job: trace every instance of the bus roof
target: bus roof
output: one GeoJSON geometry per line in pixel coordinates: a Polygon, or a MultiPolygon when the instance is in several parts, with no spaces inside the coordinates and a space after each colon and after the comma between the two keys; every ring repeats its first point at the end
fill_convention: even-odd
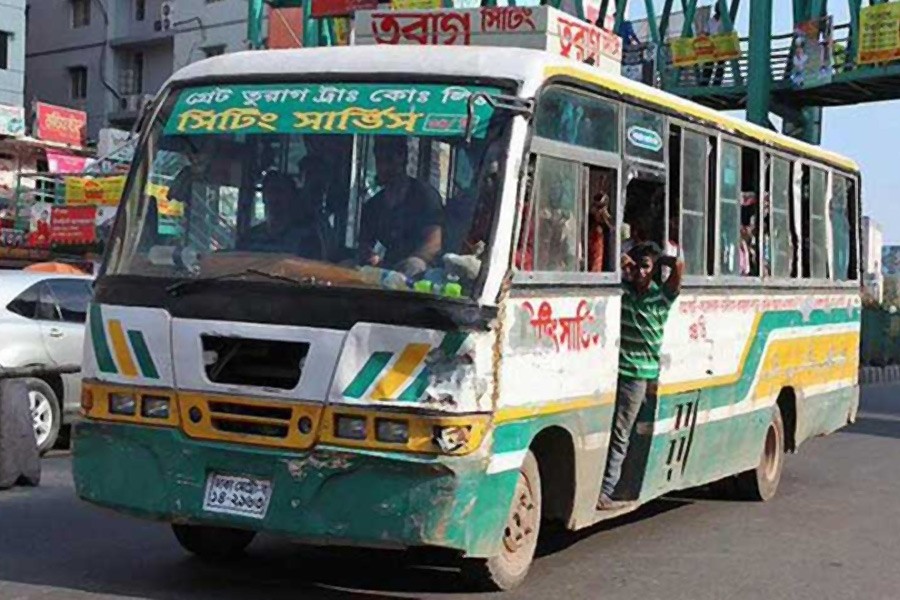
{"type": "Polygon", "coordinates": [[[850,171],[858,171],[857,163],[841,155],[774,132],[671,94],[616,75],[605,74],[590,66],[542,50],[494,47],[410,46],[377,45],[280,50],[259,50],[225,54],[191,64],[175,73],[168,83],[186,83],[190,80],[258,76],[269,78],[294,74],[313,74],[394,75],[426,72],[432,75],[458,77],[478,77],[513,80],[522,83],[522,93],[527,96],[533,95],[547,79],[556,76],[567,77],[683,115],[688,119],[716,126],[727,132],[742,135],[774,148],[798,153],[850,171]]]}

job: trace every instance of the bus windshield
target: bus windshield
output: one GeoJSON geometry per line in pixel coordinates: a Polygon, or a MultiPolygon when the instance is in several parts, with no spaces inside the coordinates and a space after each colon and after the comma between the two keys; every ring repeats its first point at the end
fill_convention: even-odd
{"type": "Polygon", "coordinates": [[[254,273],[316,285],[385,288],[454,297],[475,297],[500,195],[501,169],[511,114],[493,108],[487,97],[501,90],[482,86],[431,84],[315,83],[187,87],[168,94],[140,152],[113,237],[106,273],[182,279],[203,279],[254,273]]]}

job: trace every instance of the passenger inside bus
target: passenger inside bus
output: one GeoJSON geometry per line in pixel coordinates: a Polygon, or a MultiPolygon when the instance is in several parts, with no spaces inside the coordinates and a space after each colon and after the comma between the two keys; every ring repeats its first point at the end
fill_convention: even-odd
{"type": "Polygon", "coordinates": [[[239,246],[240,250],[286,253],[290,253],[307,259],[322,260],[326,258],[325,238],[317,211],[304,195],[300,194],[292,178],[276,171],[271,171],[265,175],[262,185],[262,196],[265,209],[265,220],[252,228],[239,246]]]}
{"type": "Polygon", "coordinates": [[[441,251],[444,219],[443,206],[440,195],[432,186],[407,175],[408,148],[406,138],[385,136],[375,138],[375,149],[376,177],[381,189],[363,205],[360,232],[360,245],[361,259],[364,264],[389,268],[402,272],[407,276],[415,276],[425,272],[441,251]]]}

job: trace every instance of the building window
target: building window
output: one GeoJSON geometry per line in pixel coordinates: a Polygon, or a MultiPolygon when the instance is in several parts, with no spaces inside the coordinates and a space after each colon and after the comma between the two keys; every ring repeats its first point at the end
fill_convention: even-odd
{"type": "Polygon", "coordinates": [[[120,89],[122,94],[129,95],[141,94],[143,90],[143,75],[144,57],[142,53],[134,53],[124,61],[123,67],[120,76],[120,89]]]}
{"type": "Polygon", "coordinates": [[[216,45],[214,46],[209,46],[202,49],[202,51],[207,59],[208,58],[221,55],[225,53],[226,45],[216,45]]]}
{"type": "Polygon", "coordinates": [[[146,0],[135,0],[135,21],[144,21],[146,14],[146,0]]]}
{"type": "Polygon", "coordinates": [[[81,28],[90,25],[91,11],[91,0],[71,0],[72,16],[72,28],[81,28]]]}
{"type": "Polygon", "coordinates": [[[12,34],[8,32],[0,31],[0,70],[5,70],[9,69],[9,51],[10,39],[12,38],[12,34]]]}
{"type": "Polygon", "coordinates": [[[82,66],[69,68],[70,86],[70,95],[72,100],[81,100],[86,98],[87,94],[87,68],[82,66]]]}

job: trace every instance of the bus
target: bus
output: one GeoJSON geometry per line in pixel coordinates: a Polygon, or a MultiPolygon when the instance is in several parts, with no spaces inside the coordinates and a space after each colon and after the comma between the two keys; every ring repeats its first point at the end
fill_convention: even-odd
{"type": "Polygon", "coordinates": [[[767,501],[776,491],[787,453],[854,420],[858,404],[860,172],[852,160],[547,51],[516,48],[376,46],[237,53],[204,60],[177,71],[142,118],[140,139],[91,305],[84,359],[83,421],[74,434],[74,477],[79,498],[138,517],[169,522],[184,549],[204,557],[225,559],[243,551],[259,531],[309,544],[403,549],[440,548],[459,556],[463,573],[480,585],[509,590],[525,579],[544,523],[580,530],[675,491],[725,480],[735,497],[767,501]],[[657,393],[641,407],[616,497],[631,501],[620,510],[597,510],[615,405],[622,297],[619,251],[638,231],[684,257],[683,287],[665,328],[657,393]],[[184,210],[163,224],[153,191],[161,180],[184,210]]]}

